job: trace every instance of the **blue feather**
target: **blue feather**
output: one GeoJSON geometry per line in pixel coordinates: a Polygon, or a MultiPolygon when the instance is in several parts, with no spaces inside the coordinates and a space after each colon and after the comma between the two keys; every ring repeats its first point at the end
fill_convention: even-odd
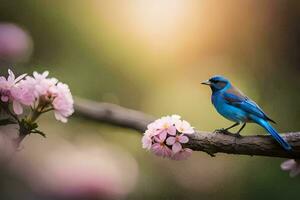
{"type": "Polygon", "coordinates": [[[244,95],[238,90],[236,89],[232,86],[231,86],[225,91],[224,92],[224,97],[228,102],[228,103],[240,108],[245,111],[255,115],[255,116],[274,122],[274,121],[270,119],[258,105],[253,101],[244,95]],[[236,91],[235,92],[233,95],[232,91],[236,91]]]}
{"type": "Polygon", "coordinates": [[[232,86],[230,82],[225,78],[221,76],[215,76],[202,84],[211,86],[212,92],[212,102],[218,112],[224,117],[228,119],[237,123],[243,123],[252,122],[256,123],[266,129],[283,148],[288,151],[292,150],[292,148],[278,133],[267,121],[275,122],[265,114],[265,113],[256,103],[246,96],[236,88],[232,86]]]}
{"type": "Polygon", "coordinates": [[[279,134],[267,121],[260,118],[254,117],[253,116],[253,121],[254,121],[260,125],[268,131],[275,139],[285,150],[290,151],[292,150],[292,148],[279,134]]]}

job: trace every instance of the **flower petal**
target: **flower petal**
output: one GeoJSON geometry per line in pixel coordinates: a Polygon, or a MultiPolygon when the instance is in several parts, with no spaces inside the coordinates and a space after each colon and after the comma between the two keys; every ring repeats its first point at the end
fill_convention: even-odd
{"type": "Polygon", "coordinates": [[[9,69],[8,68],[8,73],[9,75],[7,79],[8,82],[10,83],[14,83],[15,77],[14,73],[9,69]]]}
{"type": "Polygon", "coordinates": [[[176,135],[176,127],[172,125],[167,129],[168,134],[172,135],[176,135]]]}
{"type": "Polygon", "coordinates": [[[160,144],[158,143],[156,143],[152,145],[151,150],[154,154],[158,156],[162,156],[162,149],[160,144]]]}
{"type": "Polygon", "coordinates": [[[150,150],[152,145],[152,139],[146,135],[144,135],[142,139],[142,145],[144,149],[150,150]]]}
{"type": "Polygon", "coordinates": [[[168,137],[166,141],[166,144],[171,145],[172,145],[176,142],[176,138],[174,137],[168,137]]]}
{"type": "Polygon", "coordinates": [[[17,101],[13,101],[13,109],[15,113],[15,114],[19,115],[23,113],[23,109],[22,105],[18,102],[17,101]]]}
{"type": "Polygon", "coordinates": [[[59,113],[55,111],[54,113],[56,120],[63,122],[63,123],[67,123],[67,118],[63,116],[59,113]]]}
{"type": "Polygon", "coordinates": [[[163,157],[171,157],[172,155],[172,150],[166,146],[164,146],[166,145],[162,146],[163,153],[163,157]]]}
{"type": "Polygon", "coordinates": [[[187,143],[189,141],[188,137],[184,135],[180,135],[178,138],[178,141],[181,143],[187,143]]]}
{"type": "Polygon", "coordinates": [[[23,74],[21,75],[14,80],[15,83],[17,83],[25,77],[27,76],[27,74],[23,74]]]}
{"type": "Polygon", "coordinates": [[[166,131],[162,131],[158,136],[160,140],[160,142],[164,142],[167,136],[167,132],[166,131]]]}
{"type": "Polygon", "coordinates": [[[281,164],[281,169],[285,171],[288,171],[292,169],[296,166],[296,163],[294,159],[290,159],[285,161],[281,164]]]}
{"type": "Polygon", "coordinates": [[[194,130],[191,126],[189,129],[184,130],[184,132],[182,133],[189,134],[194,134],[195,131],[194,130]]]}
{"type": "Polygon", "coordinates": [[[179,142],[175,142],[177,143],[174,143],[172,147],[172,151],[175,153],[180,152],[178,151],[182,150],[182,147],[180,143],[179,142]]]}
{"type": "Polygon", "coordinates": [[[181,116],[176,114],[172,114],[174,115],[171,115],[171,118],[175,120],[177,120],[181,118],[181,116]]]}
{"type": "Polygon", "coordinates": [[[45,79],[49,74],[49,71],[44,71],[42,75],[45,79]]]}

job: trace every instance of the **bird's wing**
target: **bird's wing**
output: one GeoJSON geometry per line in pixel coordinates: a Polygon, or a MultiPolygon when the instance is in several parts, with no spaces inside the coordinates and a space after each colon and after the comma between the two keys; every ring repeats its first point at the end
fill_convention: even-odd
{"type": "Polygon", "coordinates": [[[274,121],[267,116],[264,112],[256,103],[246,96],[240,91],[236,88],[232,87],[225,92],[224,92],[223,96],[227,103],[231,105],[239,108],[249,113],[261,118],[271,121],[275,123],[274,121]]]}

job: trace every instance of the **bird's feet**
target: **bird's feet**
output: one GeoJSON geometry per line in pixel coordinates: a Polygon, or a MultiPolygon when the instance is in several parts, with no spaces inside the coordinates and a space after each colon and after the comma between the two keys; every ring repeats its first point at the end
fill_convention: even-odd
{"type": "Polygon", "coordinates": [[[242,137],[239,132],[235,133],[233,133],[227,130],[227,129],[221,128],[223,129],[217,129],[213,132],[216,133],[220,133],[228,135],[232,135],[238,138],[242,137]]]}
{"type": "Polygon", "coordinates": [[[227,134],[225,135],[233,134],[226,129],[222,128],[220,129],[218,129],[214,130],[214,133],[218,133],[227,134]]]}
{"type": "Polygon", "coordinates": [[[236,135],[234,136],[238,138],[242,137],[239,132],[238,132],[233,135],[236,135]]]}

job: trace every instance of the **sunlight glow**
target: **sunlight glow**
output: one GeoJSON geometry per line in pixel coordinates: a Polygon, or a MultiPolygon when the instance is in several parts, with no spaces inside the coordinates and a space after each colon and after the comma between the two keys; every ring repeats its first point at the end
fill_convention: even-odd
{"type": "Polygon", "coordinates": [[[143,0],[141,1],[136,1],[132,4],[131,15],[131,22],[135,30],[139,36],[143,38],[148,40],[152,44],[160,46],[157,47],[172,45],[172,40],[176,38],[180,32],[182,27],[180,26],[183,24],[185,16],[187,13],[187,2],[180,0],[143,0]]]}

